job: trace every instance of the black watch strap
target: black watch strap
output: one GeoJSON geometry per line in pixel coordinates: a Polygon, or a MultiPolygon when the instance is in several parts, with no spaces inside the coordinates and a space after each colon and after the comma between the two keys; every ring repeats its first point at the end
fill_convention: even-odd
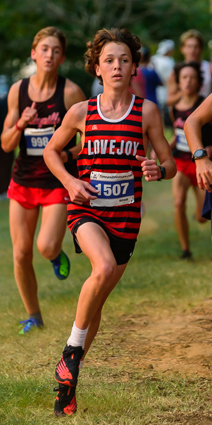
{"type": "Polygon", "coordinates": [[[67,163],[69,163],[70,164],[73,160],[73,155],[71,151],[67,149],[68,150],[63,150],[66,152],[67,156],[67,163]]]}
{"type": "Polygon", "coordinates": [[[161,180],[165,179],[166,175],[166,171],[165,167],[159,166],[161,173],[161,178],[158,179],[158,181],[163,181],[161,180]]]}

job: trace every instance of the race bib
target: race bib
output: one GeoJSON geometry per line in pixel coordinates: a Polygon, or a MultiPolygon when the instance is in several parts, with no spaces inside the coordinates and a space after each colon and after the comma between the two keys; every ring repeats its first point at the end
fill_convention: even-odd
{"type": "Polygon", "coordinates": [[[90,184],[96,188],[99,192],[97,195],[97,199],[93,200],[90,200],[90,205],[94,207],[110,207],[122,205],[130,204],[134,202],[134,175],[131,171],[124,173],[108,173],[92,171],[90,175],[90,184]]]}
{"type": "Polygon", "coordinates": [[[48,143],[52,136],[54,132],[54,127],[47,127],[49,128],[41,129],[27,128],[24,130],[24,134],[26,142],[26,147],[27,155],[34,156],[41,156],[43,155],[43,151],[45,147],[48,143]]]}
{"type": "Polygon", "coordinates": [[[183,129],[176,128],[175,130],[176,138],[176,148],[181,151],[186,152],[190,152],[189,146],[188,146],[185,134],[183,129]]]}

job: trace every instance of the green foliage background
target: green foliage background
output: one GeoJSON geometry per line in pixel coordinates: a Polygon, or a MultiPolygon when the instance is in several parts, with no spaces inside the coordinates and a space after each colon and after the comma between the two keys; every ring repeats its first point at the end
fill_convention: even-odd
{"type": "MultiPolygon", "coordinates": [[[[11,83],[20,67],[30,55],[31,44],[34,36],[40,29],[46,26],[56,26],[63,30],[68,39],[67,59],[61,71],[63,75],[69,77],[81,86],[87,95],[89,95],[92,78],[85,73],[83,56],[86,49],[86,42],[93,38],[96,31],[104,27],[126,27],[138,35],[144,44],[150,45],[153,54],[159,41],[166,38],[173,39],[176,44],[175,56],[178,61],[181,57],[179,51],[179,37],[181,33],[191,28],[196,28],[204,35],[206,42],[211,38],[211,17],[209,11],[209,0],[180,0],[176,1],[168,0],[50,0],[43,0],[14,2],[14,0],[0,0],[0,74],[5,74],[9,76],[11,83]]],[[[209,52],[207,48],[204,55],[209,59],[209,52]]]]}

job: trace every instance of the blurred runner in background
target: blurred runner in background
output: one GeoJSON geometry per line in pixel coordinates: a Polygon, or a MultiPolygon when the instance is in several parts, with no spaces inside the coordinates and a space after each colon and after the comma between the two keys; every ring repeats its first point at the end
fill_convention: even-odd
{"type": "Polygon", "coordinates": [[[158,50],[157,48],[156,54],[151,57],[151,61],[154,67],[162,82],[162,86],[157,86],[156,93],[157,99],[161,113],[161,115],[164,125],[170,125],[169,111],[166,104],[167,96],[167,86],[169,78],[174,68],[175,62],[172,56],[174,50],[175,44],[173,40],[166,39],[161,41],[158,45],[158,50]]]}
{"type": "MultiPolygon", "coordinates": [[[[180,48],[181,52],[184,57],[185,62],[195,61],[199,63],[202,73],[203,78],[203,82],[199,94],[206,97],[211,93],[212,85],[212,64],[205,60],[202,60],[202,56],[204,48],[204,39],[201,33],[195,29],[191,29],[181,35],[180,40],[180,48]]],[[[175,75],[172,71],[168,83],[168,90],[166,103],[169,107],[174,104],[180,100],[181,96],[180,88],[176,82],[175,75]]]]}
{"type": "MultiPolygon", "coordinates": [[[[70,270],[70,261],[62,249],[62,243],[66,228],[67,204],[70,195],[62,185],[50,172],[43,159],[43,150],[55,131],[61,124],[63,118],[67,111],[72,105],[86,99],[79,86],[57,74],[58,68],[65,61],[66,39],[63,33],[55,27],[48,27],[39,31],[35,36],[32,44],[31,57],[36,62],[37,68],[36,74],[30,77],[19,81],[12,85],[8,97],[8,113],[5,120],[1,138],[2,142],[2,148],[7,152],[12,152],[18,145],[20,149],[19,154],[15,162],[12,178],[8,190],[8,196],[10,200],[10,229],[13,246],[14,266],[15,277],[19,291],[29,317],[21,323],[22,328],[19,333],[25,334],[35,327],[42,327],[43,321],[38,300],[38,292],[37,281],[33,265],[33,244],[40,208],[42,206],[41,223],[37,239],[37,246],[40,253],[47,259],[51,261],[57,279],[66,279],[70,270]]],[[[65,165],[68,172],[77,176],[76,157],[82,145],[76,146],[76,139],[72,139],[61,154],[61,158],[65,165]]]]}
{"type": "Polygon", "coordinates": [[[152,66],[150,61],[151,59],[150,49],[146,46],[142,46],[140,50],[141,54],[141,58],[139,66],[137,70],[137,76],[133,77],[130,84],[132,92],[133,93],[138,96],[143,97],[153,102],[158,105],[157,97],[156,92],[157,87],[162,85],[162,82],[153,66],[152,66]],[[142,79],[142,84],[140,83],[142,79]]]}
{"type": "MultiPolygon", "coordinates": [[[[185,136],[184,129],[185,122],[188,117],[203,101],[204,97],[199,94],[203,79],[199,62],[184,62],[175,66],[175,72],[176,82],[179,88],[181,95],[180,100],[171,108],[170,113],[173,122],[174,130],[174,139],[170,145],[173,150],[174,157],[177,167],[177,173],[172,182],[172,186],[174,201],[174,212],[175,224],[180,243],[182,250],[181,259],[191,258],[190,244],[189,239],[189,225],[186,211],[188,190],[191,186],[195,195],[196,205],[194,217],[198,222],[203,223],[206,221],[202,216],[202,210],[205,193],[199,189],[197,181],[195,165],[192,159],[192,155],[185,136]]],[[[202,138],[204,146],[211,152],[212,138],[212,126],[206,123],[202,128],[202,138]]]]}
{"type": "MultiPolygon", "coordinates": [[[[1,144],[0,145],[0,200],[6,199],[7,197],[7,191],[11,177],[12,173],[12,169],[14,158],[14,151],[7,153],[2,149],[1,144]]],[[[7,114],[7,86],[5,86],[5,92],[0,94],[0,133],[2,132],[4,120],[7,114]]],[[[0,79],[0,86],[1,84],[1,77],[0,79]]]]}

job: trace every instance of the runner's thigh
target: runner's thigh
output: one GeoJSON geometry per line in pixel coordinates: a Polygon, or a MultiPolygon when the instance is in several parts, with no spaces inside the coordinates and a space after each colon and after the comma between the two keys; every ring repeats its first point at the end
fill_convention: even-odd
{"type": "Polygon", "coordinates": [[[40,229],[38,237],[38,240],[43,240],[46,244],[51,243],[55,243],[59,242],[61,243],[64,237],[67,225],[67,206],[64,204],[51,204],[53,205],[46,206],[42,208],[41,223],[40,229]]]}
{"type": "Polygon", "coordinates": [[[23,251],[27,251],[32,248],[34,236],[38,218],[39,212],[39,207],[28,209],[25,208],[15,200],[11,199],[10,202],[9,212],[10,226],[10,230],[13,246],[18,248],[23,251]]]}
{"type": "Polygon", "coordinates": [[[111,249],[109,239],[103,228],[96,223],[92,222],[86,222],[79,227],[76,234],[77,239],[80,246],[83,252],[89,259],[93,267],[97,265],[103,261],[108,262],[112,264],[117,263],[111,249]]]}
{"type": "Polygon", "coordinates": [[[176,176],[173,178],[172,183],[172,191],[175,201],[177,200],[183,202],[181,201],[185,201],[186,195],[189,188],[191,184],[190,180],[186,175],[181,172],[177,172],[176,176]]]}

